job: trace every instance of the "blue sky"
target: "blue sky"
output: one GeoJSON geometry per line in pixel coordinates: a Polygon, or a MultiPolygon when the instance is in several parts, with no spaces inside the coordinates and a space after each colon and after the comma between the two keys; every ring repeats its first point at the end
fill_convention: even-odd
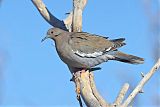
{"type": "MultiPolygon", "coordinates": [[[[3,71],[1,74],[1,82],[0,102],[1,106],[50,106],[79,106],[76,97],[74,90],[74,84],[70,81],[71,75],[67,67],[59,58],[54,47],[54,43],[52,41],[48,40],[43,43],[40,42],[42,38],[46,35],[47,30],[51,27],[40,15],[30,0],[4,0],[1,5],[0,10],[0,55],[5,61],[3,65],[3,71]]],[[[145,12],[144,5],[142,0],[102,0],[100,2],[97,0],[89,0],[83,14],[83,31],[106,36],[112,39],[122,37],[126,38],[127,45],[121,48],[120,50],[127,53],[136,55],[145,58],[145,63],[141,65],[131,65],[114,61],[110,61],[99,66],[103,69],[100,71],[95,71],[95,79],[98,89],[104,98],[109,102],[113,102],[122,85],[126,82],[130,83],[132,87],[135,87],[137,83],[141,80],[140,72],[146,73],[150,70],[154,63],[152,56],[152,47],[150,35],[151,35],[149,24],[150,26],[149,20],[145,12]]],[[[158,78],[159,74],[157,72],[144,88],[145,94],[138,94],[135,105],[140,107],[145,106],[154,106],[154,98],[160,101],[156,96],[160,95],[160,79],[158,78]]],[[[72,1],[62,0],[49,0],[51,1],[43,0],[48,8],[54,15],[62,20],[66,17],[65,13],[69,12],[72,8],[72,1]]],[[[156,11],[158,6],[153,1],[153,4],[156,11]]]]}

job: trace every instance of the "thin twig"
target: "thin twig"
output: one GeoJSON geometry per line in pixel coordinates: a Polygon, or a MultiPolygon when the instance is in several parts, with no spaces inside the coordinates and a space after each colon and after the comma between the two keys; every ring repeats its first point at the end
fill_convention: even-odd
{"type": "Polygon", "coordinates": [[[129,84],[127,83],[125,83],[123,87],[121,89],[114,103],[114,106],[119,106],[122,102],[129,88],[129,84]]]}
{"type": "Polygon", "coordinates": [[[145,75],[142,71],[141,74],[142,79],[145,75]]]}
{"type": "Polygon", "coordinates": [[[153,67],[143,78],[132,92],[129,96],[124,102],[122,105],[123,107],[127,107],[135,97],[140,91],[141,89],[142,91],[142,89],[145,84],[146,82],[147,84],[147,82],[157,70],[160,66],[160,57],[157,62],[153,67]]]}

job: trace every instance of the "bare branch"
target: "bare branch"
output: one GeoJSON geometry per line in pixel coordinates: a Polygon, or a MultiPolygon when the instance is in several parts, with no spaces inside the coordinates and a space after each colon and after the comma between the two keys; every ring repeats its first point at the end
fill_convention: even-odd
{"type": "Polygon", "coordinates": [[[132,92],[129,96],[124,102],[122,105],[123,107],[127,107],[135,97],[142,89],[145,84],[146,82],[147,84],[147,82],[158,69],[160,66],[160,57],[157,62],[150,71],[150,72],[147,73],[139,83],[137,86],[132,92]]]}
{"type": "Polygon", "coordinates": [[[65,25],[69,31],[70,33],[72,30],[72,23],[73,11],[71,11],[66,19],[63,20],[65,24],[65,25]]]}
{"type": "Polygon", "coordinates": [[[127,83],[125,83],[123,87],[121,89],[118,96],[117,97],[114,103],[115,106],[119,106],[122,102],[129,88],[129,84],[127,83]]]}
{"type": "Polygon", "coordinates": [[[60,20],[50,13],[48,9],[46,7],[42,0],[31,0],[32,2],[36,7],[44,19],[50,24],[55,27],[63,29],[63,30],[67,30],[67,29],[63,21],[60,20]]]}
{"type": "Polygon", "coordinates": [[[102,97],[99,93],[97,89],[96,90],[96,86],[94,80],[94,76],[92,72],[90,72],[90,82],[92,91],[94,95],[99,102],[102,107],[108,107],[109,105],[102,97]]]}
{"type": "Polygon", "coordinates": [[[145,75],[142,71],[141,74],[142,79],[145,75]]]}
{"type": "Polygon", "coordinates": [[[98,100],[97,100],[92,92],[92,90],[90,84],[89,71],[82,71],[80,79],[81,88],[80,86],[81,90],[80,88],[81,92],[81,95],[84,101],[87,106],[88,107],[101,107],[101,106],[98,100]]]}
{"type": "Polygon", "coordinates": [[[73,20],[72,18],[73,29],[72,27],[73,32],[78,32],[82,31],[82,13],[85,6],[87,2],[87,0],[73,0],[73,20]]]}

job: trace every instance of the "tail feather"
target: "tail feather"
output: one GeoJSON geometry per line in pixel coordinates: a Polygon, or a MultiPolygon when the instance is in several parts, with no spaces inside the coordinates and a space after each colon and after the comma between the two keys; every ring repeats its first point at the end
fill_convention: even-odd
{"type": "Polygon", "coordinates": [[[113,56],[115,57],[114,61],[115,60],[127,63],[134,64],[140,64],[144,63],[144,59],[139,57],[127,54],[123,53],[119,51],[115,51],[117,52],[114,52],[113,56]]]}
{"type": "Polygon", "coordinates": [[[120,38],[111,40],[113,42],[122,42],[126,39],[124,38],[120,38]]]}
{"type": "Polygon", "coordinates": [[[121,47],[127,44],[123,42],[125,39],[126,38],[118,38],[120,39],[117,39],[109,40],[114,43],[114,47],[117,48],[121,47]]]}

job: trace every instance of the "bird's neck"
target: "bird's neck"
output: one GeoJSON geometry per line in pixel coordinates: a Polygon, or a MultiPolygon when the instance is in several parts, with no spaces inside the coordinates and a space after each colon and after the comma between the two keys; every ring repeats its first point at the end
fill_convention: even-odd
{"type": "Polygon", "coordinates": [[[55,43],[56,47],[58,50],[63,47],[64,47],[67,42],[68,44],[67,40],[68,42],[68,38],[65,34],[64,36],[60,36],[56,38],[55,43]]]}

